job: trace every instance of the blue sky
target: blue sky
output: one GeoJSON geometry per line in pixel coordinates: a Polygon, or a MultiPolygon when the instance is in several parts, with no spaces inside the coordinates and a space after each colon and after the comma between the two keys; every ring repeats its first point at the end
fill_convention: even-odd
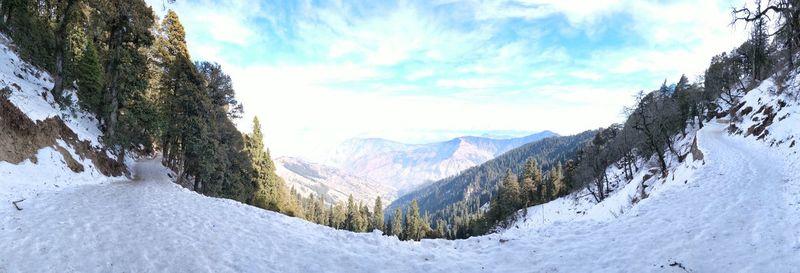
{"type": "Polygon", "coordinates": [[[241,130],[249,130],[252,116],[257,115],[264,125],[266,142],[275,155],[293,155],[321,161],[334,145],[350,137],[379,137],[413,143],[443,140],[460,135],[519,135],[544,130],[570,134],[622,121],[621,109],[629,104],[637,91],[655,89],[666,79],[674,82],[683,72],[692,79],[701,74],[714,54],[728,50],[743,41],[746,29],[730,26],[730,8],[744,2],[726,0],[688,1],[648,1],[608,0],[579,1],[534,0],[323,1],[300,1],[178,0],[176,4],[162,4],[162,0],[148,0],[159,14],[164,14],[164,6],[176,10],[187,30],[187,39],[193,58],[219,62],[232,77],[239,97],[245,104],[246,117],[239,122],[241,130]]]}

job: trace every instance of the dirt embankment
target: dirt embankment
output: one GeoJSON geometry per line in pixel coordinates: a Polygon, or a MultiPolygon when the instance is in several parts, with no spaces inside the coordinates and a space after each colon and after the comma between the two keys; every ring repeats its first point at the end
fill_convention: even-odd
{"type": "Polygon", "coordinates": [[[50,117],[43,121],[33,121],[5,97],[0,94],[0,161],[6,161],[14,164],[18,164],[28,159],[35,163],[39,160],[36,157],[38,150],[47,147],[52,147],[62,155],[65,163],[75,172],[84,172],[84,166],[77,160],[73,158],[65,148],[58,144],[57,139],[61,139],[76,151],[81,159],[89,158],[98,170],[106,176],[121,176],[126,170],[124,164],[108,157],[105,150],[93,148],[89,141],[80,141],[76,134],[58,117],[50,117]]]}

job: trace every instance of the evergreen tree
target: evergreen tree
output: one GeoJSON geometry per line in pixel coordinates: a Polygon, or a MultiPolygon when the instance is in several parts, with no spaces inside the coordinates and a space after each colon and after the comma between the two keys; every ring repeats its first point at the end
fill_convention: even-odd
{"type": "MultiPolygon", "coordinates": [[[[752,22],[751,27],[750,37],[741,48],[747,64],[748,64],[747,69],[753,80],[762,80],[766,78],[768,74],[769,60],[769,52],[768,48],[769,44],[769,39],[768,28],[766,18],[762,16],[752,22]]],[[[756,4],[758,4],[760,11],[760,1],[756,4]]]]}
{"type": "Polygon", "coordinates": [[[428,212],[426,212],[422,218],[421,225],[420,229],[421,229],[420,235],[421,233],[422,238],[427,238],[433,235],[433,230],[431,227],[431,220],[430,216],[428,212]]]}
{"type": "Polygon", "coordinates": [[[358,223],[358,218],[360,217],[359,209],[355,203],[352,194],[348,196],[346,211],[345,229],[352,231],[356,231],[358,223]]]}
{"type": "Polygon", "coordinates": [[[356,232],[364,232],[368,231],[370,226],[372,222],[371,215],[368,208],[366,204],[360,204],[359,214],[357,219],[356,226],[356,232]]]}
{"type": "Polygon", "coordinates": [[[449,238],[447,231],[446,225],[447,225],[445,221],[442,219],[438,219],[437,221],[436,228],[435,237],[440,238],[449,238]]]}
{"type": "Polygon", "coordinates": [[[324,200],[323,196],[321,194],[313,201],[314,203],[314,207],[315,215],[314,222],[318,224],[325,225],[326,225],[328,221],[327,220],[325,207],[324,200]]]}
{"type": "Polygon", "coordinates": [[[523,183],[522,191],[524,195],[528,195],[526,199],[529,201],[529,204],[537,204],[542,202],[541,197],[541,193],[543,189],[543,178],[542,171],[538,163],[535,159],[531,158],[525,162],[523,169],[523,183]]]}
{"type": "MultiPolygon", "coordinates": [[[[121,144],[127,146],[150,146],[152,141],[149,130],[153,113],[151,105],[144,103],[144,92],[147,88],[147,57],[144,53],[153,42],[151,28],[156,22],[152,11],[144,1],[120,1],[118,2],[102,2],[98,4],[97,10],[99,19],[103,20],[102,24],[104,36],[100,41],[106,41],[104,45],[106,57],[105,61],[104,78],[105,90],[104,103],[106,107],[102,114],[105,124],[105,140],[111,144],[121,144]]],[[[166,34],[171,38],[176,38],[185,36],[181,27],[180,32],[170,32],[166,34]]],[[[185,39],[173,43],[185,47],[185,39]]],[[[186,54],[180,56],[184,61],[188,61],[188,49],[186,54]]],[[[195,81],[200,80],[194,76],[195,81]]]]}
{"type": "Polygon", "coordinates": [[[374,217],[373,224],[372,224],[374,229],[378,229],[379,230],[384,231],[384,215],[382,202],[380,196],[377,196],[375,202],[373,211],[374,217]]]}
{"type": "Polygon", "coordinates": [[[402,211],[400,208],[396,208],[393,215],[392,223],[391,234],[397,236],[400,240],[404,239],[403,218],[402,211]]]}
{"type": "Polygon", "coordinates": [[[102,102],[103,98],[103,81],[102,68],[96,48],[93,42],[88,42],[78,64],[78,83],[79,87],[77,93],[80,103],[82,108],[92,113],[101,113],[103,106],[102,102]]]}
{"type": "Polygon", "coordinates": [[[523,177],[520,181],[520,200],[527,205],[534,204],[539,201],[535,198],[536,188],[534,181],[534,168],[536,163],[534,159],[528,159],[525,164],[523,170],[523,177]]]}
{"type": "Polygon", "coordinates": [[[331,206],[330,217],[330,226],[337,229],[347,229],[346,223],[347,214],[345,209],[343,205],[339,204],[334,204],[336,205],[331,206]]]}
{"type": "Polygon", "coordinates": [[[256,189],[253,195],[251,203],[259,207],[270,210],[284,213],[287,194],[283,182],[275,173],[275,166],[263,144],[263,137],[259,120],[256,116],[253,121],[253,131],[250,135],[246,136],[246,150],[251,159],[253,172],[252,177],[252,181],[256,184],[256,189]]]}
{"type": "Polygon", "coordinates": [[[502,184],[499,186],[497,198],[492,201],[490,208],[490,218],[486,219],[492,223],[500,222],[503,225],[510,223],[514,219],[508,219],[521,207],[520,202],[520,194],[519,183],[516,176],[512,173],[510,169],[507,169],[505,177],[502,184]]]}
{"type": "Polygon", "coordinates": [[[420,216],[418,205],[416,200],[413,200],[407,210],[407,214],[405,218],[406,223],[405,224],[405,239],[418,241],[422,239],[425,235],[424,233],[422,220],[420,216]]]}
{"type": "Polygon", "coordinates": [[[554,193],[553,197],[556,198],[565,195],[569,193],[568,188],[565,181],[562,166],[560,162],[551,170],[553,180],[552,184],[554,185],[554,193]]]}

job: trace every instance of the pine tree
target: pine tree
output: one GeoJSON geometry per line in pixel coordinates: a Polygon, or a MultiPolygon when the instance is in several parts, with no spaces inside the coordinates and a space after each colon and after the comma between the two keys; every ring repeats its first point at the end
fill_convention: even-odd
{"type": "Polygon", "coordinates": [[[377,196],[375,202],[373,212],[374,216],[374,220],[372,225],[374,229],[378,229],[379,230],[384,231],[384,215],[382,202],[380,196],[377,196]]]}
{"type": "Polygon", "coordinates": [[[532,160],[530,159],[525,163],[524,168],[523,177],[520,181],[520,201],[526,205],[530,205],[535,204],[534,202],[538,201],[533,198],[536,191],[534,184],[533,175],[533,170],[529,169],[531,165],[532,160]]]}
{"type": "Polygon", "coordinates": [[[338,229],[347,229],[346,223],[347,214],[346,210],[342,204],[336,204],[331,206],[330,217],[330,227],[338,229]]]}
{"type": "Polygon", "coordinates": [[[568,192],[566,183],[563,172],[562,165],[559,161],[551,171],[553,180],[552,184],[554,185],[554,190],[553,199],[567,194],[568,192]]]}
{"type": "MultiPolygon", "coordinates": [[[[749,40],[745,43],[749,46],[743,48],[745,52],[743,52],[748,60],[750,73],[753,80],[761,80],[767,77],[767,69],[769,65],[769,52],[768,48],[769,42],[769,36],[767,28],[766,18],[763,16],[753,22],[749,40]]],[[[760,10],[760,3],[758,3],[759,7],[760,10]]]]}
{"type": "Polygon", "coordinates": [[[489,227],[493,223],[499,222],[503,225],[510,223],[513,219],[514,213],[521,207],[519,183],[516,176],[510,169],[507,169],[502,184],[499,185],[497,198],[491,200],[489,215],[491,216],[486,220],[490,222],[489,227]]]}
{"type": "Polygon", "coordinates": [[[359,218],[357,224],[357,232],[365,232],[370,230],[370,227],[373,220],[372,219],[371,214],[366,204],[362,204],[360,205],[359,214],[359,218]]]}
{"type": "MultiPolygon", "coordinates": [[[[150,131],[150,120],[156,111],[152,111],[151,106],[142,102],[148,82],[147,75],[147,62],[146,49],[152,44],[154,39],[151,28],[156,22],[152,11],[147,4],[142,1],[120,1],[118,2],[104,2],[98,5],[97,9],[100,19],[104,21],[102,25],[104,33],[109,36],[101,41],[108,41],[101,47],[106,49],[105,54],[106,58],[100,58],[105,60],[105,92],[104,101],[105,109],[102,114],[105,124],[105,140],[111,144],[121,144],[127,146],[150,146],[152,141],[150,131]]],[[[174,77],[178,79],[199,81],[199,77],[188,77],[186,66],[180,68],[186,77],[174,77]]],[[[179,32],[166,32],[167,36],[171,38],[184,37],[183,29],[179,32]]],[[[185,47],[185,40],[172,43],[185,47]]],[[[181,56],[183,61],[189,61],[188,53],[181,56]]]]}
{"type": "Polygon", "coordinates": [[[519,190],[519,184],[516,177],[510,169],[507,169],[506,174],[498,198],[503,211],[505,212],[516,211],[520,207],[519,190]]]}
{"type": "Polygon", "coordinates": [[[430,216],[428,212],[426,212],[422,218],[420,228],[420,234],[421,238],[426,238],[431,236],[433,232],[433,231],[431,227],[431,220],[430,216]]]}
{"type": "Polygon", "coordinates": [[[410,205],[407,211],[407,214],[405,218],[406,223],[405,224],[406,239],[420,241],[424,236],[423,225],[422,220],[420,217],[419,209],[416,200],[413,200],[410,205]]]}
{"type": "Polygon", "coordinates": [[[324,200],[323,196],[320,194],[317,198],[313,200],[313,205],[315,213],[314,219],[313,221],[318,224],[322,225],[326,225],[327,224],[327,220],[325,207],[324,200]]]}
{"type": "Polygon", "coordinates": [[[356,231],[358,218],[360,214],[354,200],[352,193],[348,198],[346,212],[345,229],[352,231],[356,231]]]}
{"type": "Polygon", "coordinates": [[[275,173],[275,167],[274,163],[271,159],[268,151],[266,151],[263,142],[263,136],[260,123],[256,116],[253,121],[253,130],[251,134],[246,137],[246,150],[251,159],[253,172],[252,176],[252,180],[257,186],[252,198],[252,204],[265,209],[280,212],[286,212],[285,205],[287,197],[286,190],[282,180],[275,173]]]}
{"type": "Polygon", "coordinates": [[[521,190],[527,197],[529,204],[538,204],[542,202],[541,197],[541,192],[543,188],[543,182],[542,171],[538,164],[536,160],[531,158],[527,160],[524,166],[523,171],[523,180],[522,182],[523,186],[521,190]]]}
{"type": "Polygon", "coordinates": [[[436,228],[435,237],[442,238],[447,238],[449,237],[447,232],[446,225],[447,225],[445,221],[442,219],[438,219],[437,221],[436,228]]]}
{"type": "Polygon", "coordinates": [[[102,88],[103,86],[103,73],[96,48],[93,42],[88,42],[84,51],[79,61],[77,69],[78,71],[78,84],[79,86],[77,94],[82,108],[92,113],[101,113],[102,108],[103,92],[102,88]]]}
{"type": "Polygon", "coordinates": [[[403,218],[402,211],[400,208],[396,208],[393,215],[392,223],[391,234],[397,236],[400,240],[404,239],[403,218]]]}

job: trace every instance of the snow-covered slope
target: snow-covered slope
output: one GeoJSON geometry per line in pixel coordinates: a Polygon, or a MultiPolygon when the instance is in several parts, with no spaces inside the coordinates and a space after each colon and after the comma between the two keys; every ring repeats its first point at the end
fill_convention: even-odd
{"type": "MultiPolygon", "coordinates": [[[[49,91],[53,85],[52,78],[45,72],[39,70],[21,60],[10,48],[10,41],[4,36],[0,34],[0,95],[0,150],[0,202],[10,205],[0,207],[0,212],[5,212],[12,208],[11,203],[48,191],[55,191],[71,185],[91,184],[102,183],[107,180],[108,169],[103,166],[98,166],[98,162],[111,162],[108,155],[101,149],[100,142],[101,133],[95,120],[89,115],[77,109],[62,110],[55,103],[49,91]]],[[[66,90],[75,99],[74,90],[66,90]]]]}
{"type": "Polygon", "coordinates": [[[341,169],[360,176],[364,176],[396,188],[401,192],[406,192],[427,182],[434,181],[457,174],[467,168],[479,165],[501,154],[525,144],[557,135],[549,130],[520,138],[500,139],[467,136],[456,138],[448,141],[428,144],[405,144],[377,138],[363,139],[351,139],[341,144],[331,153],[328,163],[341,169]]]}
{"type": "Polygon", "coordinates": [[[331,203],[342,202],[346,202],[349,195],[353,195],[354,199],[368,204],[372,204],[377,196],[381,196],[382,200],[386,203],[390,202],[396,198],[397,190],[390,186],[365,177],[353,175],[339,169],[321,164],[309,162],[298,158],[288,157],[280,157],[275,160],[276,168],[276,173],[286,181],[288,187],[293,187],[304,196],[308,196],[311,193],[324,196],[327,202],[331,203]]]}

